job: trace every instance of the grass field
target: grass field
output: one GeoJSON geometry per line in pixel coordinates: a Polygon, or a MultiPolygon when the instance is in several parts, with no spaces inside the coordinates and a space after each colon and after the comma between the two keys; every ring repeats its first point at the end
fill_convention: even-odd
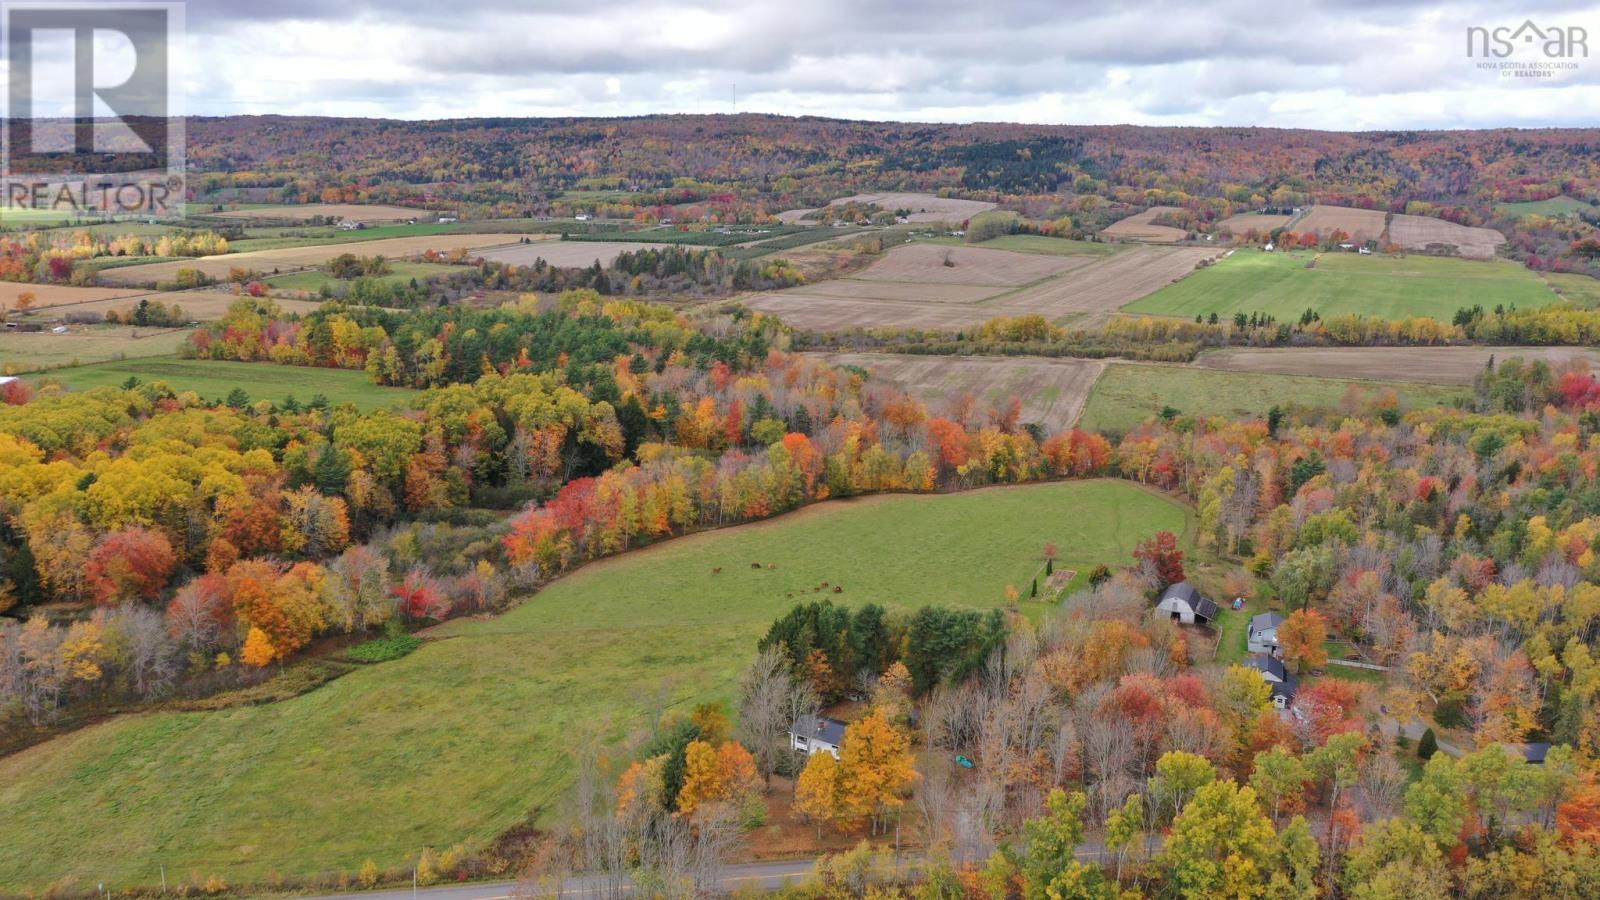
{"type": "Polygon", "coordinates": [[[1295,322],[1308,307],[1324,318],[1351,313],[1385,319],[1427,317],[1449,320],[1459,308],[1480,304],[1488,310],[1500,305],[1530,308],[1558,302],[1556,295],[1532,271],[1510,261],[1481,261],[1419,256],[1395,257],[1332,253],[1317,255],[1310,252],[1270,253],[1244,250],[1122,308],[1124,312],[1186,317],[1215,313],[1227,319],[1237,312],[1270,314],[1282,322],[1295,322]],[[1315,268],[1306,268],[1315,256],[1315,268]]]}
{"type": "Polygon", "coordinates": [[[1600,308],[1600,280],[1584,275],[1565,273],[1544,273],[1543,277],[1553,290],[1564,299],[1577,306],[1585,308],[1600,308]]]}
{"type": "Polygon", "coordinates": [[[85,363],[173,355],[190,335],[189,329],[159,329],[128,326],[96,326],[58,335],[48,332],[22,333],[0,330],[0,374],[19,374],[36,370],[85,363]]]}
{"type": "Polygon", "coordinates": [[[1448,402],[1467,393],[1466,389],[1413,383],[1393,383],[1298,376],[1218,371],[1185,366],[1110,364],[1096,382],[1079,423],[1085,429],[1125,431],[1145,422],[1169,405],[1183,414],[1243,417],[1263,415],[1272,405],[1336,408],[1353,384],[1363,390],[1395,389],[1404,408],[1448,402]]]}
{"type": "MultiPolygon", "coordinates": [[[[391,272],[378,278],[382,282],[395,285],[406,284],[415,279],[420,283],[464,270],[459,267],[442,264],[398,261],[390,264],[391,272]]],[[[348,281],[337,279],[318,269],[275,276],[265,281],[271,287],[287,291],[301,291],[316,294],[325,286],[331,287],[342,284],[348,284],[348,281]]]]}
{"type": "Polygon", "coordinates": [[[1115,243],[1083,241],[1037,235],[1018,234],[1001,236],[973,245],[966,245],[961,238],[947,237],[926,238],[924,242],[946,245],[974,246],[986,249],[1007,250],[1018,252],[1068,256],[1103,256],[1118,252],[1123,247],[1115,243]]]}
{"type": "Polygon", "coordinates": [[[169,875],[218,873],[236,884],[278,873],[354,872],[368,857],[385,867],[413,860],[422,847],[490,838],[532,815],[545,825],[558,820],[575,750],[589,733],[613,740],[640,726],[644,699],[665,690],[677,709],[731,696],[738,671],[754,656],[757,637],[798,599],[826,598],[845,603],[1000,605],[1008,582],[1025,588],[1047,540],[1062,548],[1059,565],[1085,572],[1095,564],[1127,562],[1134,542],[1159,529],[1187,532],[1188,512],[1167,499],[1124,482],[1090,481],[995,489],[944,496],[889,496],[823,504],[770,522],[689,537],[585,567],[497,619],[452,622],[437,639],[402,659],[362,669],[288,702],[205,713],[160,713],[121,717],[0,760],[0,883],[16,890],[74,873],[81,883],[153,884],[163,863],[169,875]],[[841,595],[811,593],[824,580],[845,587],[841,595]]]}
{"type": "Polygon", "coordinates": [[[301,228],[265,227],[248,229],[247,234],[252,235],[229,243],[230,252],[240,253],[334,244],[356,243],[390,238],[431,236],[463,232],[463,227],[458,224],[419,223],[414,225],[383,225],[353,231],[340,229],[334,226],[301,228]]]}
{"type": "Polygon", "coordinates": [[[1567,196],[1560,196],[1540,201],[1504,203],[1496,205],[1495,209],[1499,212],[1520,216],[1534,214],[1552,217],[1574,213],[1579,211],[1593,209],[1587,203],[1567,196]]]}
{"type": "Polygon", "coordinates": [[[236,387],[244,389],[251,399],[281,402],[290,395],[303,404],[319,392],[335,405],[348,402],[367,410],[390,406],[414,394],[410,389],[373,385],[365,372],[358,371],[213,360],[196,360],[167,357],[115,361],[55,370],[44,375],[76,390],[122,385],[132,376],[145,383],[164,382],[175,391],[195,391],[208,400],[224,398],[236,387]]]}

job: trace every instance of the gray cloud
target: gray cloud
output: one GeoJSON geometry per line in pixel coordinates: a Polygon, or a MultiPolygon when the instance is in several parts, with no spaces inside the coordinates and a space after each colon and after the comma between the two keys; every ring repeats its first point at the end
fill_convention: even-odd
{"type": "Polygon", "coordinates": [[[190,0],[190,109],[203,114],[270,112],[427,118],[462,115],[599,115],[726,111],[736,82],[743,110],[938,121],[993,120],[1371,128],[1600,124],[1600,54],[1556,80],[1511,80],[1475,68],[1465,54],[1466,27],[1536,22],[1586,26],[1600,52],[1600,0],[1554,0],[1518,5],[1370,0],[1285,4],[1224,0],[1209,4],[937,0],[907,4],[822,0],[802,4],[752,0],[610,0],[602,4],[521,0],[356,0],[352,2],[190,0]]]}

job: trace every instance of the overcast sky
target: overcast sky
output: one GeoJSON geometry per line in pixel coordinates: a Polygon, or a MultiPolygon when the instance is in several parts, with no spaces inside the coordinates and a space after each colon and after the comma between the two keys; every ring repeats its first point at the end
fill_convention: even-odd
{"type": "MultiPolygon", "coordinates": [[[[1363,0],[1310,4],[1293,0],[1225,0],[1168,4],[1031,0],[935,0],[913,3],[878,0],[283,0],[190,0],[183,62],[190,114],[312,114],[419,118],[724,112],[749,111],[893,120],[1282,126],[1337,129],[1600,125],[1600,2],[1433,3],[1363,0]],[[1527,18],[1543,29],[1576,26],[1588,31],[1596,53],[1549,79],[1512,78],[1480,69],[1467,53],[1468,27],[1518,26],[1527,18]]],[[[1546,61],[1544,55],[1524,46],[1512,61],[1546,61]]]]}

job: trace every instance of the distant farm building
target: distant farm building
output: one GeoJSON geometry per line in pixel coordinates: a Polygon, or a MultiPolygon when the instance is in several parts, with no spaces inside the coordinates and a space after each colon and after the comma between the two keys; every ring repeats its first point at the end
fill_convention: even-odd
{"type": "Polygon", "coordinates": [[[1214,602],[1200,594],[1194,586],[1185,581],[1174,584],[1166,589],[1157,604],[1157,609],[1168,614],[1171,619],[1187,624],[1209,624],[1215,620],[1219,610],[1214,602]]]}

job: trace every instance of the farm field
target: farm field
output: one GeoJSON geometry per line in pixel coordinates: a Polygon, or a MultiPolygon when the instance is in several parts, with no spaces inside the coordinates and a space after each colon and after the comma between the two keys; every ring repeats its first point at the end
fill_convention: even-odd
{"type": "Polygon", "coordinates": [[[317,218],[332,218],[345,221],[387,223],[414,220],[421,221],[437,218],[437,213],[430,210],[394,206],[355,204],[294,204],[290,205],[251,205],[246,208],[204,214],[217,217],[235,219],[304,222],[317,218]]]}
{"type": "Polygon", "coordinates": [[[1050,256],[980,248],[921,243],[894,248],[886,257],[851,278],[817,282],[792,289],[758,294],[745,302],[752,308],[773,314],[795,327],[823,331],[881,327],[960,329],[998,317],[1037,313],[1053,320],[1086,316],[1092,322],[1192,271],[1196,262],[1215,253],[1205,249],[1138,247],[1096,256],[1050,256]],[[943,265],[947,253],[956,266],[943,265]]]}
{"type": "Polygon", "coordinates": [[[1014,396],[1023,401],[1022,420],[1041,424],[1048,432],[1070,428],[1081,413],[1090,390],[1106,364],[1096,360],[1031,358],[1027,357],[962,357],[860,353],[814,354],[834,365],[858,367],[869,371],[873,382],[880,381],[895,385],[928,404],[938,413],[950,401],[967,394],[981,404],[1000,405],[1014,396]]]}
{"type": "Polygon", "coordinates": [[[70,872],[84,882],[155,883],[160,864],[170,873],[218,874],[235,883],[283,874],[355,871],[368,857],[385,867],[413,860],[422,847],[489,839],[532,816],[545,826],[560,820],[559,802],[572,774],[568,755],[592,737],[614,742],[638,725],[647,698],[665,690],[676,709],[732,696],[735,680],[771,621],[825,580],[845,590],[828,598],[843,603],[1002,605],[1007,584],[1026,585],[1046,541],[1060,546],[1060,566],[1085,572],[1097,563],[1127,563],[1134,543],[1158,529],[1188,534],[1188,512],[1172,500],[1121,481],[1083,481],[985,490],[951,495],[885,496],[823,504],[764,523],[697,535],[586,566],[498,618],[447,623],[425,646],[400,660],[362,669],[290,701],[204,713],[157,713],[118,717],[0,760],[0,884],[26,889],[70,872]]]}
{"type": "Polygon", "coordinates": [[[607,266],[623,253],[649,249],[664,249],[668,244],[639,242],[555,241],[542,241],[530,244],[519,244],[494,250],[481,254],[486,259],[521,266],[531,265],[539,258],[554,266],[569,267],[591,266],[597,261],[603,266],[607,266]]]}
{"type": "Polygon", "coordinates": [[[1242,235],[1251,230],[1264,234],[1285,226],[1291,221],[1293,216],[1255,213],[1248,213],[1233,216],[1215,223],[1214,230],[1219,231],[1227,230],[1236,235],[1242,235]]]}
{"type": "Polygon", "coordinates": [[[1150,224],[1152,220],[1164,214],[1179,211],[1177,207],[1163,206],[1156,206],[1123,219],[1103,229],[1103,234],[1117,239],[1161,243],[1171,243],[1181,241],[1188,235],[1184,229],[1174,227],[1150,224]]]}
{"type": "Polygon", "coordinates": [[[1469,386],[1491,359],[1502,362],[1513,357],[1542,360],[1556,367],[1572,361],[1586,361],[1592,369],[1600,370],[1600,351],[1579,347],[1495,347],[1463,346],[1389,348],[1367,347],[1310,347],[1290,349],[1224,349],[1203,353],[1194,364],[1209,369],[1240,372],[1356,378],[1469,386]]]}
{"type": "Polygon", "coordinates": [[[9,330],[0,331],[0,374],[19,374],[40,369],[118,359],[173,355],[188,338],[190,330],[124,326],[96,326],[59,334],[47,332],[21,333],[9,330]]]}
{"type": "Polygon", "coordinates": [[[1578,307],[1593,308],[1600,307],[1600,279],[1569,273],[1543,273],[1544,279],[1559,296],[1578,307]]]}
{"type": "Polygon", "coordinates": [[[1176,409],[1179,413],[1240,418],[1264,415],[1272,405],[1336,409],[1352,388],[1364,393],[1394,389],[1404,408],[1421,405],[1447,404],[1454,398],[1466,394],[1461,388],[1418,384],[1219,371],[1191,366],[1115,363],[1108,365],[1091,392],[1079,425],[1090,430],[1126,431],[1159,414],[1164,407],[1176,409]]]}
{"type": "Polygon", "coordinates": [[[1241,249],[1216,264],[1125,307],[1123,312],[1186,317],[1215,313],[1226,319],[1237,312],[1270,314],[1282,322],[1295,322],[1308,307],[1324,318],[1340,315],[1361,315],[1384,319],[1427,317],[1449,320],[1458,309],[1479,303],[1489,310],[1500,304],[1526,309],[1558,302],[1556,295],[1531,271],[1510,261],[1478,261],[1422,256],[1365,256],[1349,253],[1267,253],[1241,249]]]}
{"type": "Polygon", "coordinates": [[[1168,248],[1145,246],[1127,250],[1075,270],[1065,277],[1041,282],[1006,296],[995,306],[1002,307],[995,315],[1015,315],[1037,313],[1055,321],[1069,321],[1073,326],[1083,328],[1098,327],[1113,313],[1127,304],[1182,279],[1191,278],[1199,261],[1217,256],[1217,251],[1205,248],[1168,248]]]}
{"type": "Polygon", "coordinates": [[[1114,243],[1085,241],[1038,235],[1016,234],[999,236],[977,244],[968,244],[960,238],[943,236],[925,239],[924,243],[949,246],[966,246],[975,248],[1063,256],[1101,256],[1113,254],[1124,248],[1114,243]]]}
{"type": "MultiPolygon", "coordinates": [[[[53,320],[66,313],[104,313],[114,310],[121,312],[134,309],[141,300],[146,299],[169,306],[176,305],[181,307],[188,321],[212,321],[222,318],[239,296],[233,293],[219,290],[197,291],[154,293],[139,292],[131,296],[54,306],[47,309],[44,318],[53,320]]],[[[321,305],[321,300],[276,299],[283,312],[305,314],[313,311],[321,305]]]]}
{"type": "MultiPolygon", "coordinates": [[[[931,194],[892,192],[853,195],[831,201],[828,206],[838,206],[850,203],[873,204],[891,212],[900,209],[910,209],[909,222],[945,222],[958,223],[972,216],[996,207],[995,203],[949,198],[941,198],[931,194]]],[[[799,223],[810,213],[817,212],[819,208],[787,210],[778,214],[777,218],[784,223],[799,223]]]]}
{"type": "Polygon", "coordinates": [[[19,296],[27,292],[33,294],[32,309],[42,309],[57,306],[68,306],[85,303],[140,295],[147,292],[139,289],[79,287],[51,284],[40,284],[0,281],[0,310],[16,310],[19,296]]]}
{"type": "Polygon", "coordinates": [[[1388,241],[1409,250],[1421,251],[1438,244],[1453,246],[1462,257],[1474,259],[1492,259],[1498,246],[1506,242],[1505,236],[1492,229],[1465,226],[1431,217],[1408,215],[1394,215],[1390,221],[1388,241]]]}
{"type": "MultiPolygon", "coordinates": [[[[458,267],[445,264],[414,262],[395,262],[390,264],[391,271],[387,275],[377,276],[378,281],[389,284],[403,284],[415,279],[420,283],[459,271],[458,267]]],[[[308,270],[271,277],[265,283],[275,289],[286,291],[300,291],[316,295],[325,286],[348,284],[346,280],[337,279],[320,270],[308,270]]]]}
{"type": "Polygon", "coordinates": [[[213,278],[223,279],[235,268],[269,272],[280,269],[297,269],[320,265],[345,252],[354,252],[364,256],[382,255],[391,258],[403,258],[434,250],[441,252],[462,249],[471,251],[515,243],[523,236],[512,234],[457,234],[446,236],[427,236],[381,239],[365,242],[357,250],[341,244],[321,244],[313,246],[251,251],[109,269],[99,274],[102,281],[114,284],[136,285],[172,281],[180,269],[196,269],[213,278]]]}
{"type": "Polygon", "coordinates": [[[1594,209],[1588,203],[1566,196],[1560,196],[1538,201],[1502,203],[1496,205],[1495,209],[1499,212],[1520,216],[1534,214],[1552,217],[1572,214],[1580,211],[1594,209]]]}
{"type": "Polygon", "coordinates": [[[914,243],[895,248],[851,280],[971,285],[991,287],[1017,287],[1070,270],[1089,262],[1085,257],[1057,256],[1015,253],[1007,251],[966,246],[944,246],[926,243],[914,243]]]}
{"type": "Polygon", "coordinates": [[[1320,236],[1326,236],[1336,230],[1345,232],[1351,240],[1358,243],[1381,240],[1387,226],[1387,214],[1382,211],[1322,205],[1315,205],[1293,220],[1291,230],[1297,233],[1314,233],[1320,236]]]}
{"type": "Polygon", "coordinates": [[[282,401],[291,395],[302,404],[320,393],[335,405],[349,402],[366,411],[402,402],[415,393],[409,389],[374,385],[364,371],[290,366],[261,363],[155,357],[115,361],[49,371],[45,377],[55,380],[73,390],[86,390],[98,387],[121,386],[132,376],[145,383],[164,382],[176,392],[193,391],[208,399],[223,399],[235,388],[245,389],[251,400],[282,401]]]}

